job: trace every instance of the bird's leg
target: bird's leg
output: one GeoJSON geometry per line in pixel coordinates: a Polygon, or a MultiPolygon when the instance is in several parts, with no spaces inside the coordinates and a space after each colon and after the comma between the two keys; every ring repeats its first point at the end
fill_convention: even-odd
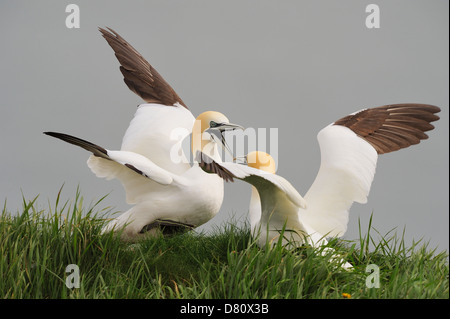
{"type": "Polygon", "coordinates": [[[183,233],[191,230],[195,228],[195,226],[190,224],[169,220],[163,219],[156,219],[155,221],[151,223],[144,226],[140,232],[142,234],[147,232],[155,228],[161,229],[160,230],[164,236],[169,236],[174,235],[178,233],[183,233]]]}

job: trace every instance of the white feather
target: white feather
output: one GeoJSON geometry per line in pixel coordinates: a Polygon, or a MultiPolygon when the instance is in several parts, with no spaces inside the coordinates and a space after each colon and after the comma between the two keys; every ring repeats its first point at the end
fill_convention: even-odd
{"type": "Polygon", "coordinates": [[[285,179],[279,175],[268,173],[258,169],[239,164],[226,162],[219,164],[232,173],[235,177],[253,185],[249,213],[251,229],[252,234],[257,237],[260,246],[265,246],[267,242],[274,243],[279,237],[281,232],[284,230],[283,243],[291,242],[302,243],[306,241],[311,243],[320,241],[321,239],[310,227],[304,224],[298,217],[298,211],[301,207],[306,208],[306,202],[291,184],[285,179]]]}
{"type": "Polygon", "coordinates": [[[138,108],[123,138],[121,150],[140,154],[149,159],[158,166],[170,172],[177,174],[181,174],[190,168],[189,162],[182,150],[182,140],[191,133],[195,119],[190,111],[176,103],[177,106],[169,106],[157,104],[141,104],[138,108]],[[180,154],[180,161],[174,161],[173,154],[180,154]]]}
{"type": "Polygon", "coordinates": [[[378,154],[375,149],[367,142],[356,135],[353,131],[346,127],[337,125],[330,125],[320,131],[318,137],[321,154],[321,164],[315,180],[306,194],[305,199],[308,203],[308,208],[301,211],[301,218],[321,234],[332,236],[341,236],[346,232],[349,215],[349,210],[353,202],[366,203],[375,172],[378,154]]]}
{"type": "Polygon", "coordinates": [[[236,178],[241,179],[250,183],[255,186],[254,183],[263,183],[264,185],[268,185],[267,181],[272,184],[286,194],[287,198],[296,206],[306,208],[306,202],[303,198],[291,184],[284,178],[278,175],[269,173],[255,168],[244,165],[228,162],[220,163],[220,165],[230,171],[236,178]]]}

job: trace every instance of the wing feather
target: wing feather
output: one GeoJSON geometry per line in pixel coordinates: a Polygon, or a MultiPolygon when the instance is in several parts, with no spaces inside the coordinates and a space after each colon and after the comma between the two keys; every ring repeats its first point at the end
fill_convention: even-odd
{"type": "Polygon", "coordinates": [[[362,110],[342,118],[319,132],[318,137],[321,153],[321,163],[317,177],[305,196],[309,208],[301,214],[303,219],[320,233],[332,236],[340,236],[344,234],[347,228],[349,210],[353,202],[366,203],[375,172],[377,159],[377,155],[387,153],[406,148],[428,138],[426,132],[435,128],[430,122],[440,119],[436,114],[441,110],[436,106],[424,104],[394,104],[362,110]]]}
{"type": "Polygon", "coordinates": [[[420,104],[407,103],[388,105],[363,110],[347,116],[335,122],[334,124],[344,126],[349,128],[359,136],[368,142],[377,150],[378,154],[382,154],[391,152],[417,144],[422,140],[428,138],[426,132],[435,127],[430,123],[440,118],[435,114],[440,111],[440,107],[426,104],[420,104]]]}
{"type": "Polygon", "coordinates": [[[347,228],[349,214],[348,212],[353,202],[366,203],[375,172],[377,159],[377,152],[369,143],[359,137],[347,127],[335,125],[330,125],[319,132],[318,137],[321,153],[321,162],[318,174],[312,185],[306,194],[305,199],[308,203],[308,208],[301,212],[301,218],[314,229],[320,233],[332,236],[340,236],[344,234],[347,228]]]}
{"type": "Polygon", "coordinates": [[[152,66],[144,59],[140,53],[115,31],[110,28],[105,29],[98,28],[102,35],[114,51],[116,57],[121,65],[120,70],[124,77],[124,81],[130,90],[139,96],[148,103],[155,103],[172,106],[178,103],[187,109],[187,106],[174,90],[152,66]]]}
{"type": "Polygon", "coordinates": [[[88,166],[97,177],[109,179],[117,178],[121,181],[127,194],[127,203],[135,203],[139,197],[144,196],[146,193],[157,185],[168,185],[172,183],[174,175],[160,167],[144,156],[136,153],[124,151],[111,151],[87,141],[67,134],[52,132],[45,132],[45,134],[62,140],[66,142],[80,147],[92,153],[87,162],[88,166]]]}
{"type": "Polygon", "coordinates": [[[160,104],[141,104],[137,110],[123,138],[121,150],[140,154],[146,157],[160,167],[172,173],[180,175],[190,168],[190,164],[183,151],[182,142],[191,133],[195,119],[190,111],[181,106],[171,107],[170,108],[160,104]]]}
{"type": "MultiPolygon", "coordinates": [[[[242,180],[251,184],[258,189],[263,189],[278,188],[281,192],[285,193],[287,197],[292,203],[298,207],[306,208],[307,203],[292,185],[291,183],[281,176],[274,174],[268,173],[264,171],[240,164],[228,162],[218,163],[209,158],[211,167],[212,166],[220,167],[222,171],[226,172],[227,178],[236,178],[242,180]]],[[[204,170],[211,173],[211,171],[208,171],[209,166],[200,165],[204,170]]]]}

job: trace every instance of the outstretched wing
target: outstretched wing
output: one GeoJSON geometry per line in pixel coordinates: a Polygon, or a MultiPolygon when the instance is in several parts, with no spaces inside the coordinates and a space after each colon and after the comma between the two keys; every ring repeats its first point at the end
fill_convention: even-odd
{"type": "Polygon", "coordinates": [[[308,209],[302,212],[301,218],[319,232],[333,236],[342,236],[347,229],[348,217],[348,212],[353,202],[366,203],[375,172],[378,154],[388,153],[415,144],[428,137],[424,132],[435,128],[429,123],[440,118],[434,114],[440,111],[438,107],[421,104],[396,104],[363,110],[343,118],[328,126],[319,132],[318,137],[321,153],[321,163],[319,171],[315,180],[306,194],[305,199],[308,203],[308,209]]]}
{"type": "MultiPolygon", "coordinates": [[[[230,162],[218,163],[203,155],[203,159],[198,160],[200,167],[209,172],[213,172],[224,178],[222,175],[239,179],[244,181],[252,185],[252,196],[250,201],[249,214],[252,234],[259,237],[258,244],[264,246],[268,241],[271,242],[280,235],[280,231],[285,230],[284,238],[291,238],[287,241],[304,241],[304,235],[311,235],[315,237],[310,239],[314,242],[320,242],[320,235],[319,239],[310,228],[299,220],[299,212],[300,208],[306,208],[307,203],[289,182],[279,175],[273,174],[245,165],[230,162]]],[[[197,157],[202,154],[197,154],[197,157]]]]}
{"type": "Polygon", "coordinates": [[[347,116],[335,122],[334,125],[339,125],[347,127],[369,143],[375,148],[378,154],[382,154],[391,152],[417,144],[422,140],[429,137],[424,133],[435,128],[430,122],[436,121],[440,118],[434,114],[440,112],[440,108],[432,105],[422,104],[394,104],[374,108],[366,109],[347,116]]]}
{"type": "Polygon", "coordinates": [[[124,77],[124,81],[130,89],[148,103],[156,103],[171,106],[177,103],[187,108],[185,104],[173,89],[163,78],[142,56],[139,52],[135,49],[123,38],[116,32],[109,28],[106,29],[98,28],[102,35],[114,51],[117,58],[121,65],[120,69],[124,77]]]}
{"type": "Polygon", "coordinates": [[[319,131],[318,138],[321,154],[321,162],[319,171],[312,185],[305,196],[308,206],[307,210],[301,212],[301,219],[321,234],[332,236],[339,236],[344,234],[347,228],[348,218],[348,212],[353,202],[366,203],[375,172],[377,159],[377,152],[371,145],[359,137],[349,128],[337,125],[331,125],[319,131]]]}
{"type": "Polygon", "coordinates": [[[118,33],[111,29],[99,29],[103,36],[114,51],[117,58],[121,65],[120,69],[124,77],[124,81],[130,89],[149,103],[140,105],[123,138],[121,150],[137,153],[143,155],[162,168],[176,174],[181,174],[191,167],[182,150],[182,140],[191,133],[195,119],[182,100],[156,70],[124,39],[118,33]]]}
{"type": "Polygon", "coordinates": [[[99,177],[109,179],[117,178],[121,181],[127,194],[127,202],[131,204],[134,203],[150,189],[158,184],[163,185],[168,185],[172,183],[173,179],[173,175],[160,167],[144,156],[132,152],[107,150],[95,144],[73,136],[61,133],[51,132],[44,132],[44,134],[60,139],[66,142],[83,148],[93,154],[88,160],[88,165],[93,172],[99,177]]]}
{"type": "Polygon", "coordinates": [[[251,184],[257,188],[260,194],[262,190],[274,190],[275,188],[286,194],[287,198],[297,207],[306,207],[306,202],[293,186],[284,178],[275,174],[271,174],[255,168],[240,164],[229,162],[218,163],[210,158],[202,152],[197,152],[196,158],[201,168],[209,173],[215,173],[227,181],[233,181],[233,177],[239,179],[251,184]]]}

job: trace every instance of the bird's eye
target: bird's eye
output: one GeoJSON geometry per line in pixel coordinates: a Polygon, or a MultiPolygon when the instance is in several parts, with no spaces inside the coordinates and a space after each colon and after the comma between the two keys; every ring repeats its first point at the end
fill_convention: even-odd
{"type": "Polygon", "coordinates": [[[218,126],[218,123],[214,122],[215,121],[210,121],[210,128],[214,128],[214,127],[218,126]]]}

